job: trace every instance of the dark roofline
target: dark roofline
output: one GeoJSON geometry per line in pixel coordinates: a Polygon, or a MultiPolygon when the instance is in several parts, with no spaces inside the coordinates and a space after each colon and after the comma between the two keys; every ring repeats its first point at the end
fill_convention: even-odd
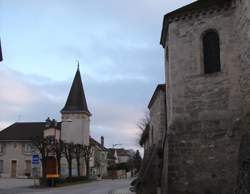
{"type": "Polygon", "coordinates": [[[163,21],[163,25],[161,35],[160,44],[165,48],[166,41],[168,29],[168,26],[172,17],[181,16],[188,13],[196,11],[201,11],[208,8],[213,7],[213,6],[220,7],[226,4],[227,3],[229,3],[233,0],[198,0],[192,3],[175,10],[165,15],[163,21]]]}
{"type": "MultiPolygon", "coordinates": [[[[32,138],[38,137],[43,135],[43,131],[46,130],[46,123],[44,122],[16,122],[11,125],[0,131],[0,141],[9,142],[17,141],[15,142],[26,141],[32,141],[32,138]]],[[[61,128],[61,122],[57,122],[57,126],[56,129],[60,130],[61,128]]]]}
{"type": "Polygon", "coordinates": [[[90,136],[89,139],[90,137],[90,143],[94,143],[94,144],[99,146],[97,147],[99,147],[104,151],[108,151],[108,149],[104,146],[100,145],[102,144],[100,143],[96,140],[90,136]]]}
{"type": "Polygon", "coordinates": [[[166,84],[158,84],[154,92],[148,105],[148,109],[150,109],[154,102],[157,96],[159,91],[164,91],[162,92],[166,93],[166,84]]]}
{"type": "Polygon", "coordinates": [[[87,116],[92,116],[92,114],[90,112],[86,111],[77,111],[75,110],[71,111],[61,110],[61,113],[66,114],[80,113],[83,113],[89,115],[87,116]]]}
{"type": "Polygon", "coordinates": [[[68,95],[67,100],[62,110],[61,109],[61,113],[84,113],[88,115],[88,116],[92,116],[88,108],[87,102],[86,100],[85,93],[81,77],[81,72],[80,74],[79,66],[75,74],[70,90],[68,95]]]}

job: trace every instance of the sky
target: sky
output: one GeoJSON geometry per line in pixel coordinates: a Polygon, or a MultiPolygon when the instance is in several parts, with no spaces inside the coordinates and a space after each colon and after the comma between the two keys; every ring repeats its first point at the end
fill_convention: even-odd
{"type": "Polygon", "coordinates": [[[44,121],[48,117],[54,118],[60,122],[60,112],[66,101],[77,67],[77,59],[80,63],[80,67],[85,93],[90,111],[93,115],[91,119],[91,136],[98,140],[102,134],[105,138],[105,145],[110,148],[114,144],[122,144],[121,147],[138,149],[138,140],[140,132],[136,124],[144,117],[148,103],[158,83],[164,83],[164,50],[159,44],[164,14],[192,2],[191,0],[101,0],[0,0],[0,35],[4,60],[0,65],[0,130],[15,122],[37,122],[44,121]]]}

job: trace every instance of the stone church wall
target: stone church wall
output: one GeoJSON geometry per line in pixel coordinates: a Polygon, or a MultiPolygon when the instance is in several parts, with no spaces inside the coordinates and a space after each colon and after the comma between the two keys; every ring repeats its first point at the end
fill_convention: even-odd
{"type": "Polygon", "coordinates": [[[158,145],[162,145],[163,138],[165,133],[166,126],[165,121],[165,92],[161,90],[159,90],[159,91],[156,98],[154,102],[150,108],[150,128],[149,137],[150,145],[152,146],[153,144],[158,145]]]}
{"type": "Polygon", "coordinates": [[[239,172],[238,166],[239,160],[239,152],[242,135],[246,133],[246,127],[243,119],[249,110],[250,98],[249,34],[249,1],[238,1],[237,4],[218,11],[202,13],[194,17],[169,23],[168,35],[166,47],[166,78],[168,86],[167,100],[168,134],[168,157],[165,157],[164,166],[167,165],[168,181],[167,185],[169,194],[211,194],[215,193],[228,194],[232,194],[237,186],[237,179],[239,172]],[[220,37],[220,51],[222,70],[221,72],[204,75],[202,49],[202,36],[205,30],[213,29],[217,31],[220,37]]]}

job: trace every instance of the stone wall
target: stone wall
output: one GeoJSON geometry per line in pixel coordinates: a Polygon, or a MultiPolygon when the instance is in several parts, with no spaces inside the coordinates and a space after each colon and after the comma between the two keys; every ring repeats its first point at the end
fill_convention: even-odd
{"type": "Polygon", "coordinates": [[[159,89],[156,96],[154,101],[149,110],[150,117],[150,121],[149,140],[150,146],[154,145],[161,145],[162,143],[163,138],[165,134],[166,127],[165,120],[166,122],[165,111],[165,91],[159,89]]]}
{"type": "Polygon", "coordinates": [[[229,194],[233,193],[237,186],[237,179],[239,172],[239,150],[242,137],[249,126],[245,124],[243,119],[249,110],[250,100],[249,32],[249,1],[243,0],[224,9],[206,13],[172,22],[169,25],[166,50],[166,78],[168,86],[167,91],[167,111],[168,135],[166,147],[168,151],[168,157],[164,156],[164,167],[165,171],[168,175],[168,183],[165,184],[168,189],[168,194],[218,194],[229,194]],[[221,60],[222,70],[221,72],[205,75],[203,70],[202,41],[202,36],[205,31],[210,29],[215,29],[218,33],[220,37],[221,60]]]}

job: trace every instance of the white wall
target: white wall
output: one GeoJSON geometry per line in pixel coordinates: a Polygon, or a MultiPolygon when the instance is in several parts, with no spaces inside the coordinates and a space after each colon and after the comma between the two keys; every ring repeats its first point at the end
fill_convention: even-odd
{"type": "Polygon", "coordinates": [[[86,114],[82,113],[77,113],[73,114],[63,114],[62,117],[61,137],[61,139],[67,142],[72,142],[76,144],[80,144],[89,145],[90,121],[89,117],[86,114]]]}

